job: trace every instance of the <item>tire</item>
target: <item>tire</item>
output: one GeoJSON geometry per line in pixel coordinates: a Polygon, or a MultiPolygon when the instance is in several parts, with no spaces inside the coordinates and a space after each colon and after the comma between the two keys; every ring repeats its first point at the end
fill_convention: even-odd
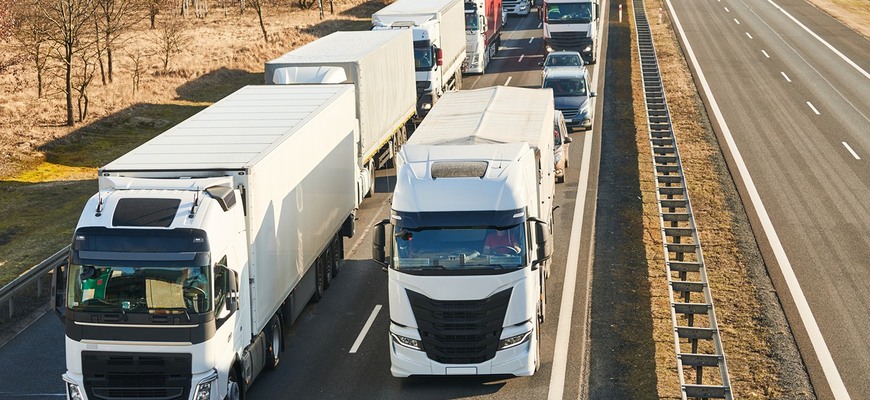
{"type": "Polygon", "coordinates": [[[324,269],[321,256],[315,260],[313,267],[311,267],[315,269],[315,289],[314,293],[312,297],[312,302],[316,303],[320,301],[323,297],[325,290],[325,278],[324,269]]]}
{"type": "Polygon", "coordinates": [[[280,318],[276,314],[270,323],[270,328],[268,333],[269,345],[266,363],[266,367],[271,370],[276,369],[280,362],[280,354],[283,350],[283,329],[280,318]]]}
{"type": "Polygon", "coordinates": [[[337,234],[331,245],[332,249],[333,262],[331,266],[332,270],[332,277],[334,278],[338,276],[340,262],[343,258],[343,242],[342,238],[337,234]]]}
{"type": "Polygon", "coordinates": [[[364,194],[364,198],[369,198],[373,195],[374,191],[374,189],[375,183],[374,185],[375,177],[375,170],[374,161],[370,160],[368,164],[370,183],[369,191],[368,192],[364,194]]]}
{"type": "Polygon", "coordinates": [[[541,296],[540,305],[538,311],[538,324],[543,324],[546,319],[546,307],[547,299],[546,280],[546,276],[548,273],[545,269],[541,271],[540,281],[541,279],[541,296]]]}
{"type": "Polygon", "coordinates": [[[535,364],[534,371],[536,372],[539,370],[542,363],[541,360],[541,340],[542,334],[541,336],[540,322],[537,322],[535,328],[536,332],[535,334],[536,344],[535,348],[536,352],[535,357],[535,364]]]}
{"type": "Polygon", "coordinates": [[[331,245],[326,248],[321,256],[323,260],[322,263],[324,270],[324,290],[328,289],[332,281],[333,277],[333,270],[332,265],[333,261],[332,250],[331,245]]]}
{"type": "Polygon", "coordinates": [[[556,177],[556,183],[564,183],[565,179],[563,175],[562,177],[556,177]]]}
{"type": "Polygon", "coordinates": [[[244,384],[241,379],[237,368],[234,365],[229,372],[227,384],[227,393],[226,400],[245,400],[245,391],[244,384]]]}

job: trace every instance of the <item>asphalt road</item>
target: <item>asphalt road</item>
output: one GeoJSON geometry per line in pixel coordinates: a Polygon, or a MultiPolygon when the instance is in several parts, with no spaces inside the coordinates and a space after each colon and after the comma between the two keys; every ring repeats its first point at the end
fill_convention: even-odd
{"type": "MultiPolygon", "coordinates": [[[[671,2],[725,123],[714,122],[722,139],[729,130],[755,188],[742,184],[740,189],[776,289],[781,298],[813,384],[820,398],[864,398],[870,391],[870,335],[870,322],[866,312],[870,304],[870,109],[870,42],[803,0],[714,0],[671,2]],[[755,189],[763,207],[748,200],[755,189]],[[791,280],[789,268],[793,269],[795,280],[791,280]],[[768,215],[771,228],[764,227],[768,215]],[[784,252],[778,251],[776,236],[784,252]]],[[[737,175],[739,159],[732,150],[727,150],[732,171],[737,175]]]]}
{"type": "MultiPolygon", "coordinates": [[[[600,138],[594,134],[602,129],[597,119],[593,131],[573,133],[566,182],[557,186],[555,221],[555,260],[548,284],[547,320],[543,327],[543,366],[533,377],[393,378],[389,373],[387,292],[385,272],[371,260],[371,238],[369,228],[376,222],[388,217],[392,171],[379,171],[375,195],[364,202],[360,210],[357,235],[345,241],[346,259],[339,275],[319,303],[309,305],[294,325],[286,331],[286,349],[278,369],[261,375],[249,391],[249,399],[330,398],[402,398],[433,399],[474,397],[507,399],[584,398],[588,395],[588,364],[591,256],[600,138]],[[585,158],[587,164],[582,169],[590,179],[581,181],[580,174],[585,158]],[[363,328],[374,314],[373,324],[366,333],[363,328]],[[575,204],[582,204],[584,209],[575,211],[575,204]],[[571,297],[563,301],[563,291],[571,297]]],[[[49,312],[0,349],[0,399],[57,399],[63,396],[64,387],[60,376],[65,370],[62,324],[49,312]]],[[[526,17],[511,17],[502,38],[502,47],[485,75],[464,77],[463,88],[468,89],[497,85],[540,87],[540,31],[535,13],[526,17]]],[[[603,100],[601,95],[596,102],[596,115],[600,115],[603,100]]],[[[606,60],[599,56],[599,64],[591,68],[603,68],[606,60]]],[[[602,94],[603,81],[592,78],[602,94]]]]}

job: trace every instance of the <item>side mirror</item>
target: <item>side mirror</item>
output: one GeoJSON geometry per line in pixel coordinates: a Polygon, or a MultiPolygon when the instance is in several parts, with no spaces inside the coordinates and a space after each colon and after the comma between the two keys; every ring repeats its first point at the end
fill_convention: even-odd
{"type": "Polygon", "coordinates": [[[544,65],[544,61],[539,61],[537,65],[539,66],[543,66],[544,65]]]}
{"type": "Polygon", "coordinates": [[[592,97],[596,97],[597,95],[598,94],[594,91],[590,91],[589,95],[590,99],[592,97]]]}
{"type": "Polygon", "coordinates": [[[536,265],[542,264],[551,258],[553,252],[552,235],[550,231],[550,228],[547,223],[539,220],[534,220],[534,230],[536,246],[536,259],[534,263],[536,265]]]}
{"type": "Polygon", "coordinates": [[[386,255],[386,231],[385,226],[390,223],[390,219],[385,219],[376,224],[375,223],[372,240],[372,257],[375,261],[384,266],[388,265],[388,261],[386,255]]]}
{"type": "Polygon", "coordinates": [[[479,21],[481,28],[481,32],[487,32],[488,30],[488,22],[486,16],[481,15],[480,17],[479,15],[480,21],[479,21]]]}
{"type": "Polygon", "coordinates": [[[66,303],[66,279],[68,262],[63,264],[59,265],[54,269],[52,276],[52,293],[54,297],[54,310],[56,315],[63,324],[65,319],[66,303]]]}
{"type": "Polygon", "coordinates": [[[570,143],[574,140],[571,137],[567,136],[566,135],[563,141],[565,143],[570,143]]]}
{"type": "Polygon", "coordinates": [[[595,16],[594,20],[598,21],[600,14],[600,4],[596,2],[594,5],[594,8],[595,16]]]}
{"type": "Polygon", "coordinates": [[[231,312],[236,312],[239,308],[239,295],[238,276],[235,271],[228,271],[232,273],[227,274],[229,290],[227,294],[226,301],[226,308],[231,312]]]}
{"type": "Polygon", "coordinates": [[[443,53],[442,49],[438,48],[435,48],[436,60],[436,65],[438,66],[442,66],[443,64],[443,53]]]}

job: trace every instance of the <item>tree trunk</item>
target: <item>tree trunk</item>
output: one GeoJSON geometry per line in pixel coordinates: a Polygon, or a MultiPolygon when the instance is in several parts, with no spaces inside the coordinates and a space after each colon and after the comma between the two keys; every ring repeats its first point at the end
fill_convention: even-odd
{"type": "Polygon", "coordinates": [[[256,10],[258,15],[260,27],[263,34],[264,40],[267,44],[269,42],[268,37],[268,35],[264,24],[262,8],[262,3],[258,2],[256,6],[256,10]]]}
{"type": "Polygon", "coordinates": [[[111,47],[107,46],[106,51],[107,66],[108,72],[108,80],[110,83],[113,82],[113,66],[112,51],[111,47]]]}
{"type": "Polygon", "coordinates": [[[69,126],[74,126],[73,104],[72,93],[72,51],[73,53],[72,44],[68,43],[66,45],[66,55],[65,60],[66,64],[65,79],[66,104],[67,124],[69,126]]]}

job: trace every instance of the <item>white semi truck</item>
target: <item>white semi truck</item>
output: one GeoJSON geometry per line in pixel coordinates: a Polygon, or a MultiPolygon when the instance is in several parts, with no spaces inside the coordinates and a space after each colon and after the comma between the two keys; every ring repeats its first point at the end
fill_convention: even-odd
{"type": "Polygon", "coordinates": [[[545,317],[546,297],[545,283],[552,251],[552,213],[554,189],[553,130],[554,102],[551,90],[500,87],[448,93],[432,110],[399,154],[391,218],[376,224],[373,237],[373,259],[388,265],[391,373],[398,378],[416,375],[488,375],[492,374],[531,375],[540,367],[540,325],[545,317]]]}
{"type": "Polygon", "coordinates": [[[357,180],[358,194],[365,197],[373,191],[375,170],[386,166],[413,130],[416,107],[415,73],[413,64],[412,33],[407,30],[387,30],[383,31],[361,31],[335,32],[285,54],[278,58],[265,63],[265,84],[332,84],[353,83],[355,87],[356,116],[359,122],[359,139],[357,157],[360,174],[357,180]]]}
{"type": "Polygon", "coordinates": [[[492,58],[496,54],[501,43],[501,34],[503,26],[501,0],[465,0],[465,13],[466,47],[467,56],[463,66],[463,72],[471,74],[483,74],[492,58]]]}
{"type": "Polygon", "coordinates": [[[464,7],[463,0],[398,0],[371,15],[374,30],[397,29],[410,29],[413,34],[414,65],[416,73],[416,87],[418,98],[417,117],[423,118],[446,90],[461,89],[462,77],[461,67],[466,58],[464,7]]]}
{"type": "Polygon", "coordinates": [[[65,313],[66,395],[69,400],[124,398],[149,399],[239,399],[261,372],[278,364],[283,346],[283,329],[297,317],[310,299],[318,300],[338,269],[338,260],[343,257],[342,236],[352,236],[355,195],[357,125],[353,85],[281,86],[246,86],[100,169],[99,190],[85,205],[73,237],[69,264],[56,292],[60,309],[65,313]]]}
{"type": "Polygon", "coordinates": [[[600,14],[600,5],[599,0],[543,0],[543,4],[539,8],[539,12],[542,19],[543,37],[543,55],[554,51],[565,50],[576,51],[580,53],[586,63],[591,64],[596,63],[595,48],[600,36],[598,25],[600,14]]]}

